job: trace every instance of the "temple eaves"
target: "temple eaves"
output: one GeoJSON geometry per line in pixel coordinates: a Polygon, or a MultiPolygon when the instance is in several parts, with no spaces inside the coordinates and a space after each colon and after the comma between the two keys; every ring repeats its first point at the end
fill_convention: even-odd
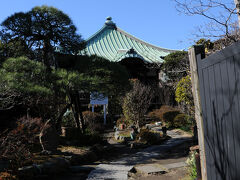
{"type": "Polygon", "coordinates": [[[104,26],[92,36],[86,40],[86,49],[80,52],[81,55],[83,52],[87,55],[96,55],[107,59],[111,61],[117,62],[125,58],[129,58],[133,57],[141,59],[149,63],[162,63],[164,57],[172,52],[177,51],[158,47],[141,40],[124,31],[117,27],[115,23],[113,22],[111,17],[107,17],[104,26]],[[129,51],[132,49],[134,51],[129,51]]]}

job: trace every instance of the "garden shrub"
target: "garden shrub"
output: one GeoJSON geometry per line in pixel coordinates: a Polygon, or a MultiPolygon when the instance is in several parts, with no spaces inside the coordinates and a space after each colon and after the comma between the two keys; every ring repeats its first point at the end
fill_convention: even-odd
{"type": "Polygon", "coordinates": [[[16,175],[11,174],[8,172],[0,172],[0,180],[19,180],[16,175]]]}
{"type": "Polygon", "coordinates": [[[152,132],[147,129],[141,129],[139,134],[137,135],[137,139],[140,139],[141,142],[145,142],[149,144],[157,144],[159,140],[156,134],[152,132]]]}
{"type": "Polygon", "coordinates": [[[125,124],[127,127],[131,125],[129,121],[128,122],[124,116],[122,117],[120,117],[116,122],[116,126],[119,127],[121,123],[122,124],[125,124]]]}
{"type": "Polygon", "coordinates": [[[123,99],[122,104],[123,113],[126,120],[129,121],[129,124],[132,124],[139,128],[145,124],[145,115],[149,107],[153,96],[152,89],[150,86],[147,86],[143,84],[138,80],[136,79],[132,79],[131,81],[132,85],[132,89],[127,93],[123,99]]]}
{"type": "Polygon", "coordinates": [[[192,130],[193,125],[193,121],[191,117],[191,116],[184,114],[178,114],[174,119],[174,127],[178,127],[183,130],[189,132],[192,130]]]}
{"type": "Polygon", "coordinates": [[[172,128],[170,127],[175,127],[174,122],[175,117],[181,112],[177,111],[167,111],[169,112],[165,112],[163,115],[163,120],[166,124],[166,126],[172,128]]]}
{"type": "Polygon", "coordinates": [[[178,114],[174,119],[174,127],[180,127],[184,126],[188,124],[188,116],[185,114],[178,114]]]}
{"type": "Polygon", "coordinates": [[[191,152],[186,162],[188,165],[188,170],[190,177],[191,180],[195,180],[197,177],[197,172],[196,161],[195,156],[196,152],[192,152],[192,154],[191,152]]]}
{"type": "Polygon", "coordinates": [[[0,159],[3,159],[10,160],[11,163],[10,168],[14,170],[15,170],[19,167],[23,166],[27,161],[31,161],[33,151],[34,152],[39,151],[41,147],[40,145],[38,136],[40,132],[43,127],[44,123],[41,118],[40,118],[21,117],[17,122],[17,127],[14,129],[10,131],[2,137],[0,137],[0,159]]]}
{"type": "Polygon", "coordinates": [[[84,111],[83,114],[84,121],[87,128],[86,131],[91,134],[100,133],[98,132],[103,132],[104,130],[104,128],[102,124],[103,122],[103,120],[100,114],[95,112],[88,111],[84,111]]]}
{"type": "Polygon", "coordinates": [[[175,100],[178,102],[179,106],[182,110],[184,112],[188,114],[191,114],[191,116],[194,116],[194,110],[195,112],[194,105],[193,96],[192,92],[192,88],[191,79],[190,75],[186,75],[188,76],[182,78],[178,83],[176,87],[175,96],[175,100]]]}
{"type": "Polygon", "coordinates": [[[164,105],[159,108],[161,109],[156,109],[151,112],[148,113],[148,117],[155,119],[157,121],[162,121],[164,120],[163,115],[164,113],[172,111],[176,111],[176,109],[170,106],[164,105]]]}
{"type": "Polygon", "coordinates": [[[67,114],[66,112],[62,119],[62,126],[67,127],[76,127],[76,123],[74,119],[74,115],[72,111],[68,111],[67,114]]]}

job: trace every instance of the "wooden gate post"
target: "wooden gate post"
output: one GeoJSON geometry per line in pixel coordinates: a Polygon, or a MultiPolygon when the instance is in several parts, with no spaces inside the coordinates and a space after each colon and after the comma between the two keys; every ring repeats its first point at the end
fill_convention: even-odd
{"type": "Polygon", "coordinates": [[[195,109],[195,117],[198,129],[198,139],[200,155],[201,167],[202,180],[207,180],[206,158],[205,153],[204,144],[204,140],[203,121],[201,111],[200,93],[199,90],[199,80],[198,73],[197,60],[197,56],[200,56],[202,60],[203,59],[205,55],[204,46],[200,45],[201,46],[194,46],[189,49],[188,54],[189,54],[190,68],[191,75],[192,89],[194,101],[195,109]]]}

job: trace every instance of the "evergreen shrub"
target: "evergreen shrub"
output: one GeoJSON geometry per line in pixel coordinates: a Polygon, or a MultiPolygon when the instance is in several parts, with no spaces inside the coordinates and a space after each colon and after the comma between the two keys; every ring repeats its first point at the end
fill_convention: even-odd
{"type": "Polygon", "coordinates": [[[62,126],[67,127],[76,127],[76,122],[75,124],[74,116],[72,111],[68,112],[67,114],[63,116],[62,121],[62,126]]]}
{"type": "Polygon", "coordinates": [[[178,114],[174,119],[174,127],[180,127],[184,126],[188,124],[188,116],[185,114],[178,114]]]}
{"type": "Polygon", "coordinates": [[[140,139],[141,142],[144,142],[151,145],[154,144],[158,144],[160,141],[159,137],[161,136],[158,137],[156,133],[152,132],[147,129],[141,129],[139,134],[137,135],[137,139],[140,139]]]}
{"type": "Polygon", "coordinates": [[[175,127],[179,127],[181,129],[188,132],[192,131],[192,129],[194,121],[193,122],[191,116],[184,114],[178,114],[174,119],[174,125],[175,127]]]}
{"type": "Polygon", "coordinates": [[[167,111],[169,112],[165,112],[163,115],[163,120],[166,124],[166,126],[170,128],[175,127],[174,120],[177,115],[181,113],[178,111],[167,111]]]}
{"type": "Polygon", "coordinates": [[[104,131],[103,122],[103,120],[100,114],[95,112],[88,111],[84,111],[83,113],[83,117],[85,124],[87,128],[88,133],[92,134],[99,133],[104,131]]]}
{"type": "Polygon", "coordinates": [[[176,111],[176,109],[170,106],[164,105],[159,108],[161,109],[156,109],[151,112],[148,113],[148,117],[149,117],[157,121],[162,121],[164,120],[163,115],[164,113],[172,111],[176,111]]]}
{"type": "Polygon", "coordinates": [[[118,127],[121,125],[119,124],[123,124],[127,126],[126,127],[130,126],[131,122],[127,121],[125,117],[123,116],[119,118],[116,122],[116,126],[118,127]]]}

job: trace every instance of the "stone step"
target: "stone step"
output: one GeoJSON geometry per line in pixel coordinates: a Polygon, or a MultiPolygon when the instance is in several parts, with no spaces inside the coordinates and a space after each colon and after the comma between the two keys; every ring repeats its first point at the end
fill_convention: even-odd
{"type": "Polygon", "coordinates": [[[167,171],[167,169],[163,166],[159,164],[148,164],[144,165],[136,166],[135,168],[137,171],[138,172],[142,173],[146,175],[155,174],[165,174],[167,171]]]}

